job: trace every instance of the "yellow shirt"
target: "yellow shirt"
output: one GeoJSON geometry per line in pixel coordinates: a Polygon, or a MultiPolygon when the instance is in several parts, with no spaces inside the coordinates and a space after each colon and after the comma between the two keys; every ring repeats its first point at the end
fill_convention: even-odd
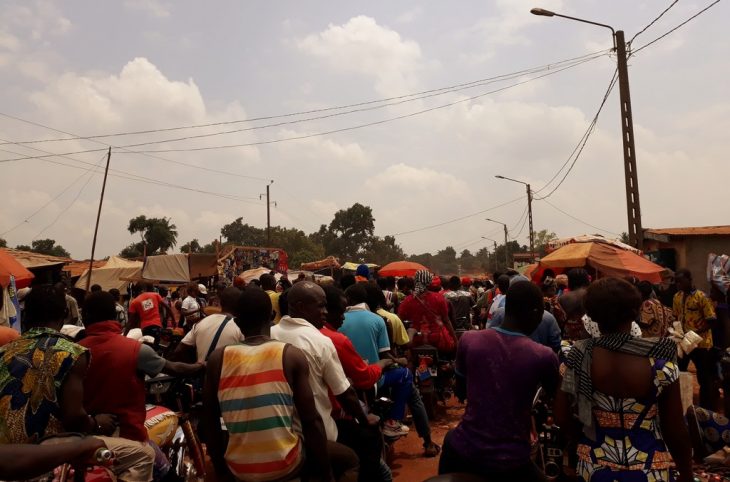
{"type": "Polygon", "coordinates": [[[393,341],[395,344],[400,346],[409,343],[410,339],[401,319],[395,314],[387,311],[381,308],[377,312],[377,314],[384,317],[388,319],[392,327],[393,333],[393,341]]]}
{"type": "Polygon", "coordinates": [[[279,299],[280,293],[273,291],[266,291],[270,298],[272,306],[272,310],[274,311],[275,315],[273,322],[274,324],[278,324],[281,318],[281,315],[279,303],[279,299]]]}
{"type": "Polygon", "coordinates": [[[698,346],[698,348],[711,348],[713,345],[712,333],[709,327],[707,320],[713,320],[717,317],[712,303],[701,290],[694,290],[688,294],[680,291],[674,295],[673,302],[673,311],[676,319],[682,323],[682,326],[685,331],[691,330],[697,332],[703,330],[708,330],[703,333],[697,333],[704,339],[698,346]]]}

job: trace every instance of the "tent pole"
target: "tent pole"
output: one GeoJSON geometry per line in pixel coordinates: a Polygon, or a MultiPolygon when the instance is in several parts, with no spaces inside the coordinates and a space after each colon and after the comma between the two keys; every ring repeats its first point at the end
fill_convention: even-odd
{"type": "Polygon", "coordinates": [[[109,147],[108,152],[102,187],[96,222],[92,246],[91,254],[85,291],[88,292],[90,288],[96,244],[99,225],[105,190],[111,155],[111,147],[109,147]]]}

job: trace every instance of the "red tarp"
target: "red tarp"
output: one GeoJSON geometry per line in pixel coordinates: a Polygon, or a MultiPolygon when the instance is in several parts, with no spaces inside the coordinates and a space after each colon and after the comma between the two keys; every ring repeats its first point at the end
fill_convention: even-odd
{"type": "Polygon", "coordinates": [[[7,287],[10,281],[10,276],[15,276],[16,288],[20,289],[29,286],[34,275],[5,250],[0,249],[0,285],[7,287]]]}
{"type": "Polygon", "coordinates": [[[386,265],[381,268],[378,273],[380,277],[389,276],[414,276],[417,271],[423,270],[427,270],[429,269],[418,263],[405,261],[396,261],[398,262],[393,262],[386,265]]]}

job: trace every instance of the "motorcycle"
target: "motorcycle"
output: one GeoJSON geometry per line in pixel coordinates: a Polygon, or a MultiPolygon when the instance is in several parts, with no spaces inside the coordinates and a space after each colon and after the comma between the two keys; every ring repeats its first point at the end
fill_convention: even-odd
{"type": "Polygon", "coordinates": [[[168,464],[156,464],[156,480],[161,477],[166,481],[202,481],[205,476],[205,465],[203,447],[196,433],[196,427],[202,404],[196,403],[197,395],[193,384],[182,378],[161,375],[145,381],[147,393],[147,413],[145,423],[150,438],[159,448],[168,464]]]}
{"type": "Polygon", "coordinates": [[[554,422],[551,401],[547,397],[543,389],[539,388],[534,398],[532,411],[533,427],[532,439],[533,443],[533,455],[535,463],[541,468],[548,481],[565,480],[563,456],[563,442],[560,429],[554,422]]]}
{"type": "Polygon", "coordinates": [[[449,400],[453,394],[454,374],[453,361],[440,358],[439,352],[435,346],[425,344],[410,349],[415,369],[414,378],[424,403],[429,419],[435,418],[435,412],[439,401],[445,402],[449,400]]]}
{"type": "MultiPolygon", "coordinates": [[[[94,458],[95,464],[91,466],[81,468],[79,466],[75,472],[69,463],[64,464],[56,468],[53,472],[31,479],[28,482],[112,482],[117,479],[109,469],[113,463],[115,456],[113,452],[105,448],[101,448],[96,451],[94,458]]],[[[62,433],[41,440],[40,445],[51,445],[69,443],[77,443],[83,436],[82,434],[72,433],[62,433]]]]}

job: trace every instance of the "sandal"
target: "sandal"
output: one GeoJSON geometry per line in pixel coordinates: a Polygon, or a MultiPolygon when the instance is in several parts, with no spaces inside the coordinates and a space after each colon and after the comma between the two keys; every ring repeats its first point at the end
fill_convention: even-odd
{"type": "Polygon", "coordinates": [[[434,457],[438,455],[441,451],[441,447],[438,445],[432,442],[424,447],[424,456],[428,458],[434,457]]]}

